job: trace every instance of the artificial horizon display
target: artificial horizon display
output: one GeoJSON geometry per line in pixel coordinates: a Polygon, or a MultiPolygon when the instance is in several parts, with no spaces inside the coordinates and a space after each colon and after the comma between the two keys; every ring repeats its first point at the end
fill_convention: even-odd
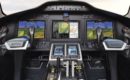
{"type": "Polygon", "coordinates": [[[102,30],[102,37],[106,37],[113,38],[113,25],[112,21],[87,21],[87,27],[86,25],[87,29],[87,39],[89,40],[93,40],[97,39],[96,30],[97,28],[101,28],[102,30]]]}
{"type": "Polygon", "coordinates": [[[29,28],[35,28],[34,36],[35,40],[37,37],[37,39],[46,37],[44,36],[45,32],[44,33],[45,29],[44,31],[45,27],[45,22],[43,21],[20,21],[18,25],[19,29],[18,30],[18,37],[27,36],[29,36],[29,28]]]}

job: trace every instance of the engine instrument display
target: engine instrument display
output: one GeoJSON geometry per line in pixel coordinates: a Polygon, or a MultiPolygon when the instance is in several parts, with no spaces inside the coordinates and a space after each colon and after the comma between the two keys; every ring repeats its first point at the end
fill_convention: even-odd
{"type": "Polygon", "coordinates": [[[87,39],[89,40],[93,40],[97,39],[96,29],[99,28],[103,29],[102,30],[102,37],[106,37],[113,38],[113,25],[112,21],[87,21],[87,27],[86,25],[87,29],[87,39]]]}
{"type": "Polygon", "coordinates": [[[70,22],[62,21],[54,21],[53,24],[53,30],[52,37],[56,39],[60,39],[71,38],[78,38],[79,36],[79,25],[77,21],[68,21],[70,22]]]}
{"type": "Polygon", "coordinates": [[[29,36],[29,28],[35,28],[34,31],[35,29],[34,34],[34,38],[40,39],[38,38],[44,38],[45,36],[44,37],[45,29],[44,31],[45,27],[45,22],[43,21],[19,21],[18,26],[19,27],[18,30],[18,37],[27,36],[29,36]]]}

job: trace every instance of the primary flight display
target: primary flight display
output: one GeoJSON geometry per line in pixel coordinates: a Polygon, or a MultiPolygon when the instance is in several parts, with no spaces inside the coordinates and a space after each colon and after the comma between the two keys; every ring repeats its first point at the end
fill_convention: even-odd
{"type": "Polygon", "coordinates": [[[102,37],[106,37],[113,38],[113,25],[112,21],[87,21],[86,28],[87,26],[87,39],[89,40],[93,40],[97,39],[96,29],[99,28],[103,29],[102,30],[102,37]]]}
{"type": "Polygon", "coordinates": [[[38,38],[44,38],[45,37],[44,33],[45,35],[45,22],[43,21],[19,21],[18,26],[18,37],[27,36],[29,36],[29,28],[34,28],[35,32],[34,30],[34,38],[40,39],[38,38]]]}

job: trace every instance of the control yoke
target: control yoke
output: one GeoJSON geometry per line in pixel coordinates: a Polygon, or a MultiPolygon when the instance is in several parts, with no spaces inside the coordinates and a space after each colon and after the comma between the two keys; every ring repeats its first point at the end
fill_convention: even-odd
{"type": "Polygon", "coordinates": [[[106,39],[103,41],[103,45],[106,51],[122,51],[130,48],[130,46],[128,45],[126,45],[128,44],[122,41],[123,40],[113,39],[106,39]]]}
{"type": "Polygon", "coordinates": [[[28,39],[26,38],[16,38],[9,40],[5,42],[2,46],[3,47],[8,50],[26,50],[29,46],[30,48],[30,44],[28,39]]]}
{"type": "Polygon", "coordinates": [[[97,27],[96,31],[98,42],[98,44],[100,44],[102,33],[102,29],[98,27],[97,27]]]}

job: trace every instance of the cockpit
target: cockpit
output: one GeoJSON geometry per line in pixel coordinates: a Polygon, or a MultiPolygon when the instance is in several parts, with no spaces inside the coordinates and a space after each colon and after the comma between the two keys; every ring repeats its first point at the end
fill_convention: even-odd
{"type": "Polygon", "coordinates": [[[94,7],[87,3],[78,1],[51,1],[45,3],[39,7],[13,14],[0,18],[0,55],[1,59],[0,60],[2,65],[0,71],[3,73],[0,73],[0,79],[3,80],[10,80],[8,79],[15,80],[128,80],[130,79],[128,75],[130,72],[126,70],[130,64],[129,60],[130,40],[130,28],[129,30],[130,23],[130,19],[126,17],[110,12],[99,9],[94,7]]]}

